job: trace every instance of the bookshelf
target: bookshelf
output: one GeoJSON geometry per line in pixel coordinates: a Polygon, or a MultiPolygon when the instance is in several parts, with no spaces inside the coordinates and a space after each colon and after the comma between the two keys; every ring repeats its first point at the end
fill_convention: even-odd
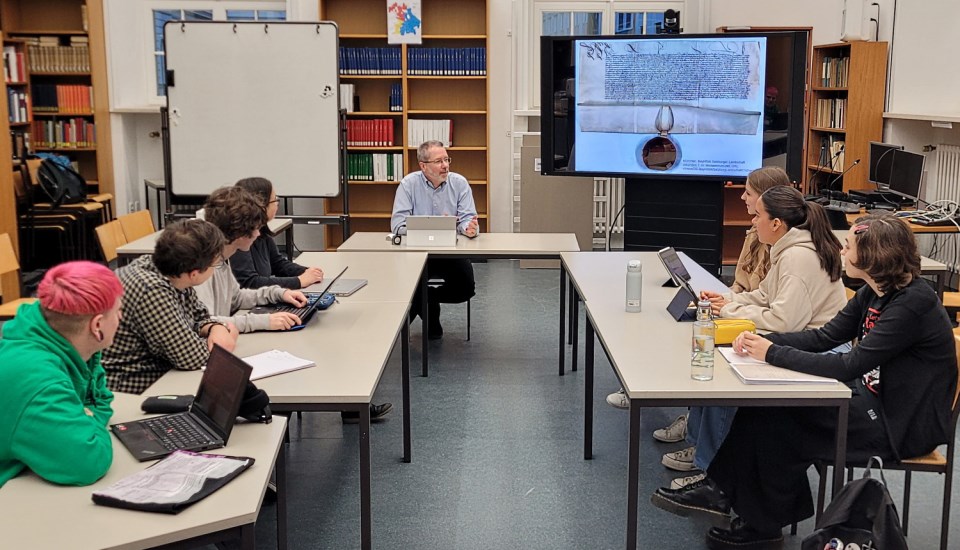
{"type": "Polygon", "coordinates": [[[747,212],[746,207],[741,197],[745,188],[745,184],[727,184],[723,187],[723,218],[721,254],[722,265],[736,265],[744,243],[745,235],[752,225],[752,218],[747,212]]]}
{"type": "MultiPolygon", "coordinates": [[[[427,48],[444,48],[451,52],[487,47],[488,27],[487,0],[422,0],[421,7],[423,43],[419,45],[387,45],[386,6],[382,0],[319,0],[319,13],[322,20],[335,21],[339,27],[341,48],[385,48],[399,50],[399,74],[341,74],[340,83],[353,85],[359,104],[348,116],[348,121],[383,119],[393,120],[393,146],[350,146],[347,153],[400,154],[400,177],[419,169],[416,157],[417,144],[412,141],[407,129],[410,120],[451,120],[453,129],[452,146],[446,149],[453,160],[451,170],[467,177],[473,191],[482,232],[489,227],[488,81],[485,74],[465,74],[450,76],[411,74],[410,59],[416,59],[427,48]],[[400,110],[391,110],[391,91],[398,84],[400,89],[400,110]]],[[[349,179],[349,202],[351,231],[388,232],[394,197],[399,180],[349,179]]],[[[328,226],[324,231],[327,249],[334,249],[343,241],[339,227],[328,226]]],[[[327,214],[339,214],[340,199],[325,200],[327,214]]],[[[390,72],[390,63],[383,72],[390,72]]]]}
{"type": "Polygon", "coordinates": [[[882,116],[886,84],[887,42],[853,42],[814,46],[813,51],[811,96],[809,103],[809,129],[805,170],[808,189],[812,192],[824,189],[834,179],[839,178],[831,187],[835,190],[865,189],[871,187],[868,181],[869,141],[882,141],[883,120],[882,116]],[[851,167],[858,158],[862,162],[840,178],[841,173],[851,167]]]}
{"type": "MultiPolygon", "coordinates": [[[[18,226],[16,212],[16,205],[13,184],[13,169],[9,119],[5,116],[0,116],[0,234],[4,233],[8,234],[15,250],[19,250],[18,239],[18,226]]],[[[0,275],[0,294],[5,302],[20,297],[20,283],[16,272],[0,275]]],[[[0,112],[6,112],[7,104],[7,93],[0,94],[0,112]]],[[[0,33],[3,44],[7,44],[6,36],[0,33]]]]}
{"type": "Polygon", "coordinates": [[[68,156],[88,183],[90,193],[114,193],[107,88],[106,57],[103,20],[103,0],[4,0],[0,6],[0,28],[3,32],[5,47],[10,46],[24,56],[25,76],[22,82],[7,83],[8,92],[12,89],[25,95],[30,106],[26,123],[12,125],[14,154],[26,143],[30,143],[29,152],[52,152],[68,156]]]}

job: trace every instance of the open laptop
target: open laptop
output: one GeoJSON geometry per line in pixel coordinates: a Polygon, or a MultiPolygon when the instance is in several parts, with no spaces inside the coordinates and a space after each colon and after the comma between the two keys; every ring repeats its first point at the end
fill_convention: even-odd
{"type": "Polygon", "coordinates": [[[110,425],[111,430],[131,453],[140,461],[159,459],[177,450],[200,451],[224,447],[230,435],[240,408],[252,368],[242,360],[218,345],[214,345],[193,403],[188,411],[130,422],[110,425]]]}
{"type": "Polygon", "coordinates": [[[407,247],[455,247],[457,242],[457,216],[408,216],[406,220],[407,232],[406,243],[407,247]]]}
{"type": "MultiPolygon", "coordinates": [[[[348,266],[343,268],[335,277],[321,284],[322,286],[315,292],[306,292],[304,293],[307,298],[307,304],[301,307],[297,307],[287,303],[273,304],[255,307],[251,311],[257,314],[271,314],[277,312],[288,312],[296,314],[300,318],[301,323],[290,328],[289,330],[298,330],[304,328],[316,312],[323,301],[322,299],[325,293],[327,293],[348,268],[348,266]]],[[[311,285],[312,288],[318,285],[311,285]]]]}

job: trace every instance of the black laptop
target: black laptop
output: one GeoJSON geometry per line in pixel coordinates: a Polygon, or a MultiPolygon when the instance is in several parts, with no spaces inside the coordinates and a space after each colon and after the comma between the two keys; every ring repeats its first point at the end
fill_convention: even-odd
{"type": "Polygon", "coordinates": [[[287,303],[273,304],[255,307],[251,311],[257,314],[270,314],[278,312],[288,312],[296,315],[300,318],[301,323],[292,327],[288,330],[298,330],[304,328],[316,312],[324,302],[323,297],[331,289],[333,285],[343,274],[348,269],[348,265],[335,277],[327,282],[319,292],[304,292],[307,299],[307,304],[301,307],[297,307],[287,303]]]}
{"type": "Polygon", "coordinates": [[[159,459],[177,450],[200,451],[224,447],[235,423],[252,369],[247,363],[216,344],[211,352],[193,403],[188,411],[130,422],[111,425],[111,430],[139,461],[159,459]]]}

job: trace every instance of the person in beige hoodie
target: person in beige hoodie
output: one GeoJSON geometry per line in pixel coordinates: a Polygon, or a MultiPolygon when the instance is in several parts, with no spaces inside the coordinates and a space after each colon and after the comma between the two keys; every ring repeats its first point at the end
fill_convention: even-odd
{"type": "MultiPolygon", "coordinates": [[[[791,332],[822,327],[844,307],[847,301],[841,278],[840,242],[833,233],[825,213],[820,205],[806,201],[796,189],[786,186],[777,186],[766,190],[756,203],[754,225],[759,241],[770,246],[770,268],[757,289],[747,292],[722,294],[706,291],[701,295],[710,301],[715,317],[750,319],[759,329],[774,332],[791,332]]],[[[735,407],[692,407],[688,421],[687,442],[693,446],[663,456],[663,465],[678,471],[706,470],[730,429],[736,412],[735,407]]],[[[657,490],[652,499],[654,505],[681,515],[687,505],[701,507],[703,494],[709,494],[713,501],[712,511],[721,517],[729,512],[729,505],[703,473],[674,480],[670,487],[657,490]]]]}

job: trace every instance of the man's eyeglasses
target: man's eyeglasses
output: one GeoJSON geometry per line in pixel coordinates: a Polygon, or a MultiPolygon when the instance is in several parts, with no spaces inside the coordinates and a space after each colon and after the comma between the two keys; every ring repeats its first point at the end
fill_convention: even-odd
{"type": "Polygon", "coordinates": [[[452,159],[449,157],[441,158],[429,161],[420,161],[424,164],[431,164],[439,166],[444,163],[448,165],[452,163],[452,159]]]}
{"type": "Polygon", "coordinates": [[[222,255],[218,255],[210,266],[210,268],[217,268],[221,267],[224,263],[225,259],[222,255]]]}

